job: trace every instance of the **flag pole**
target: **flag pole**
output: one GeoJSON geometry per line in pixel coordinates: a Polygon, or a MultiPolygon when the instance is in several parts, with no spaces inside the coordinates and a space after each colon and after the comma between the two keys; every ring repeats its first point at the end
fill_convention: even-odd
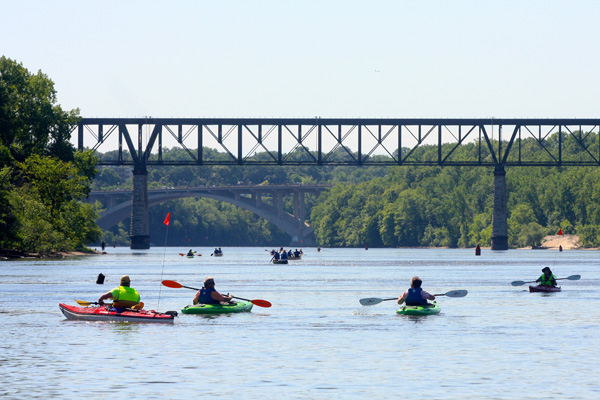
{"type": "MultiPolygon", "coordinates": [[[[166,226],[165,243],[164,248],[163,261],[162,263],[161,278],[159,282],[162,282],[163,278],[164,271],[164,267],[166,255],[167,245],[168,231],[170,220],[170,211],[163,222],[166,226]]],[[[158,298],[157,311],[159,311],[160,300],[161,294],[162,286],[163,285],[159,284],[159,294],[158,298]]]]}

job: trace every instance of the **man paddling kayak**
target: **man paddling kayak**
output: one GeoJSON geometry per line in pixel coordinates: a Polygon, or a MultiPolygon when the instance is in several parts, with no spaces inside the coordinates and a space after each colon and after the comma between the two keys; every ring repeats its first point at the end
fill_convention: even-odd
{"type": "Polygon", "coordinates": [[[422,280],[416,276],[411,279],[411,288],[404,292],[403,295],[398,298],[398,304],[401,304],[405,302],[407,306],[412,306],[425,305],[429,304],[427,300],[435,300],[435,296],[432,295],[421,288],[422,280]]]}
{"type": "Polygon", "coordinates": [[[196,295],[193,301],[193,305],[200,304],[218,304],[223,302],[226,303],[232,303],[232,295],[223,296],[219,292],[215,290],[215,282],[213,277],[207,277],[204,281],[203,288],[197,291],[196,295]]]}
{"type": "Polygon", "coordinates": [[[544,267],[542,270],[543,274],[534,282],[540,282],[540,285],[547,286],[555,287],[557,286],[556,279],[549,267],[544,267]]]}
{"type": "Polygon", "coordinates": [[[129,276],[125,275],[121,277],[121,278],[119,287],[115,288],[101,296],[97,302],[101,305],[105,305],[104,300],[113,299],[113,308],[120,309],[133,308],[139,304],[140,300],[140,296],[136,289],[130,287],[130,280],[129,276]]]}

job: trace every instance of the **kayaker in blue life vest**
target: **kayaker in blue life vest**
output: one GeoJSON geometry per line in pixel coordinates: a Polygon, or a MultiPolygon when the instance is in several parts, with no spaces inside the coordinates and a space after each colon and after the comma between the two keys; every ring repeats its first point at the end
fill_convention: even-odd
{"type": "Polygon", "coordinates": [[[194,254],[192,250],[193,249],[190,249],[187,254],[188,258],[190,256],[194,256],[194,254]]]}
{"type": "Polygon", "coordinates": [[[213,277],[207,277],[204,281],[203,288],[198,291],[193,301],[193,305],[200,304],[219,304],[223,302],[228,303],[232,303],[233,296],[229,295],[225,296],[221,295],[218,291],[215,290],[215,282],[213,277]]]}
{"type": "Polygon", "coordinates": [[[398,304],[401,304],[405,302],[407,306],[427,305],[429,300],[435,300],[435,296],[432,295],[421,288],[422,280],[416,276],[411,279],[411,288],[404,292],[403,295],[398,298],[398,304]]]}
{"type": "Polygon", "coordinates": [[[281,260],[286,260],[288,259],[288,255],[286,251],[284,249],[283,252],[281,254],[281,260]]]}
{"type": "Polygon", "coordinates": [[[273,255],[274,260],[279,260],[280,258],[280,254],[277,252],[276,251],[273,255]]]}
{"type": "Polygon", "coordinates": [[[540,285],[548,286],[552,286],[553,287],[557,286],[556,279],[549,267],[544,267],[542,270],[543,274],[536,280],[536,282],[540,282],[540,285]]]}
{"type": "Polygon", "coordinates": [[[130,287],[130,280],[129,276],[125,275],[120,278],[120,286],[104,294],[99,298],[98,303],[101,305],[105,305],[104,300],[111,299],[113,300],[113,307],[118,309],[133,308],[139,304],[140,304],[140,296],[136,289],[130,287]]]}

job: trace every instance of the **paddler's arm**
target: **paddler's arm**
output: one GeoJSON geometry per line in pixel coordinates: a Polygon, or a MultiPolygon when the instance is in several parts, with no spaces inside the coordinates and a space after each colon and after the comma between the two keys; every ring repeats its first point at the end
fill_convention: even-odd
{"type": "Polygon", "coordinates": [[[111,299],[113,297],[111,292],[108,292],[104,294],[99,298],[98,303],[101,305],[105,305],[104,300],[109,299],[111,299]]]}
{"type": "Polygon", "coordinates": [[[194,299],[193,298],[193,303],[194,305],[198,304],[198,300],[200,295],[200,290],[198,290],[194,299]]]}
{"type": "Polygon", "coordinates": [[[407,293],[406,292],[401,296],[399,297],[397,303],[400,304],[404,303],[404,302],[406,298],[407,293]]]}
{"type": "Polygon", "coordinates": [[[232,300],[233,296],[231,295],[224,296],[219,293],[220,292],[214,291],[211,294],[212,299],[221,302],[229,302],[232,300]]]}

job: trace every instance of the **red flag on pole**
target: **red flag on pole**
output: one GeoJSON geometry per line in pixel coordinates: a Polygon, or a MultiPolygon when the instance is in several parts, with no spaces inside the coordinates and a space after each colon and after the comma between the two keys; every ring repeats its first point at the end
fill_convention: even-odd
{"type": "Polygon", "coordinates": [[[170,221],[170,211],[167,215],[165,221],[164,219],[164,224],[168,226],[170,221]]]}
{"type": "Polygon", "coordinates": [[[560,227],[559,230],[558,235],[563,235],[562,230],[560,227]]]}

